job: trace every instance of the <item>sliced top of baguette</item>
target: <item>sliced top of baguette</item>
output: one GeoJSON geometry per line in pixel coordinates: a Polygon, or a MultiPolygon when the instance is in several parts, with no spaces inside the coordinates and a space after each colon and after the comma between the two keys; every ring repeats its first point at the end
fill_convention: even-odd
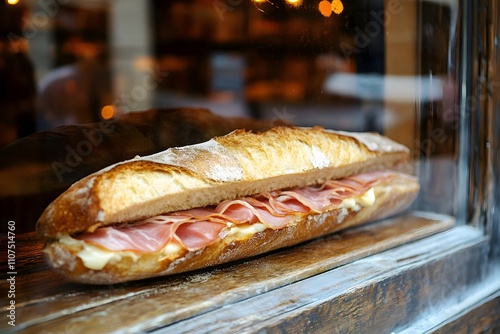
{"type": "Polygon", "coordinates": [[[371,133],[351,133],[330,131],[319,127],[308,128],[278,127],[262,133],[255,133],[239,130],[201,144],[169,149],[159,153],[118,163],[88,176],[77,182],[47,207],[37,223],[37,231],[40,236],[55,238],[63,235],[94,231],[98,227],[141,219],[164,213],[217,204],[223,200],[247,196],[266,191],[305,186],[368,171],[391,167],[408,159],[409,153],[407,148],[385,137],[371,133]]]}

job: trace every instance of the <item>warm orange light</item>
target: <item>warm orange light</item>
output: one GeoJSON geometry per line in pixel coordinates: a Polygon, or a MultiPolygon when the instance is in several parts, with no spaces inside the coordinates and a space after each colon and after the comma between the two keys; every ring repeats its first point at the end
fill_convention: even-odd
{"type": "Polygon", "coordinates": [[[15,5],[19,3],[19,0],[6,0],[7,4],[11,5],[15,5]]]}
{"type": "Polygon", "coordinates": [[[321,14],[326,17],[330,17],[330,16],[332,12],[332,6],[330,2],[326,0],[324,0],[319,3],[319,7],[318,7],[321,14]]]}
{"type": "Polygon", "coordinates": [[[292,6],[297,7],[301,5],[302,4],[302,0],[286,0],[287,3],[292,6]]]}
{"type": "Polygon", "coordinates": [[[333,0],[331,6],[333,12],[337,14],[343,13],[342,12],[344,8],[343,3],[342,4],[341,0],[333,0]]]}
{"type": "Polygon", "coordinates": [[[261,3],[266,2],[266,0],[251,0],[256,3],[261,3]]]}
{"type": "Polygon", "coordinates": [[[343,12],[344,8],[344,6],[341,0],[333,0],[331,3],[327,0],[322,0],[319,4],[318,8],[321,14],[326,17],[330,17],[332,12],[339,14],[343,12]]]}
{"type": "Polygon", "coordinates": [[[115,110],[114,106],[110,105],[105,105],[101,110],[101,115],[102,119],[110,119],[114,117],[115,115],[115,110]]]}

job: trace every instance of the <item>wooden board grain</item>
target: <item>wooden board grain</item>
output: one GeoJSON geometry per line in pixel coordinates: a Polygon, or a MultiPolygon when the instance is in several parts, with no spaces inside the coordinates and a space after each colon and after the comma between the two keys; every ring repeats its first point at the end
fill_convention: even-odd
{"type": "MultiPolygon", "coordinates": [[[[40,259],[42,242],[29,235],[18,239],[18,274],[16,278],[16,331],[56,333],[63,332],[101,333],[119,329],[131,332],[155,330],[209,312],[231,309],[235,303],[257,296],[265,296],[271,291],[278,290],[292,283],[309,278],[358,259],[449,229],[455,223],[451,217],[416,213],[405,216],[383,221],[338,233],[294,247],[278,251],[238,263],[180,275],[107,286],[89,286],[67,282],[44,264],[40,259]]],[[[4,295],[8,287],[3,278],[0,284],[0,293],[4,295]]],[[[0,323],[0,331],[10,330],[5,323],[0,323]]],[[[6,318],[6,311],[2,310],[0,317],[6,318]]],[[[2,267],[2,274],[7,271],[2,267]]],[[[290,308],[295,304],[290,301],[290,308]]]]}
{"type": "MultiPolygon", "coordinates": [[[[201,333],[304,333],[383,333],[400,332],[401,328],[427,311],[428,306],[444,301],[466,285],[466,281],[472,274],[466,275],[467,268],[448,264],[449,250],[464,249],[471,245],[479,245],[482,239],[480,232],[468,227],[461,227],[433,237],[432,243],[423,240],[362,259],[346,265],[270,292],[264,295],[242,300],[221,312],[217,311],[208,312],[199,316],[194,320],[178,322],[157,332],[162,334],[201,333]],[[434,280],[436,284],[429,284],[434,280]]],[[[481,257],[481,247],[476,247],[474,256],[467,260],[456,254],[452,255],[454,262],[467,265],[481,257]]]]}

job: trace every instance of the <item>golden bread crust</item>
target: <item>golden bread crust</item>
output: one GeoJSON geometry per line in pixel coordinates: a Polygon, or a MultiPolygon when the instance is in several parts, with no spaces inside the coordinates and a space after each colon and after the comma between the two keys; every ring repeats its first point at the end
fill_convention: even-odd
{"type": "Polygon", "coordinates": [[[409,155],[407,149],[381,136],[370,134],[370,139],[380,139],[379,150],[371,150],[358,138],[329,131],[318,127],[310,128],[277,127],[265,132],[255,133],[238,130],[228,135],[215,138],[205,143],[171,149],[152,155],[113,165],[80,180],[48,206],[37,223],[37,231],[40,236],[51,238],[82,232],[90,232],[99,227],[124,222],[130,222],[163,213],[216,204],[225,199],[232,199],[272,190],[306,186],[359,173],[393,166],[408,159],[409,155]]]}

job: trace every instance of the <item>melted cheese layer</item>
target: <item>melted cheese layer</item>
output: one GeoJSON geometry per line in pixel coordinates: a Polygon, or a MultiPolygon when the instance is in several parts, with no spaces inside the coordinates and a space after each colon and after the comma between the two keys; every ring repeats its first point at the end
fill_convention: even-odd
{"type": "MultiPolygon", "coordinates": [[[[116,263],[127,257],[131,258],[135,263],[143,254],[130,251],[109,251],[85,242],[85,241],[75,239],[69,236],[64,236],[59,239],[60,242],[69,246],[79,246],[83,248],[76,255],[81,259],[85,267],[94,270],[101,270],[109,263],[116,263]]],[[[374,190],[375,189],[371,188],[360,196],[355,196],[344,199],[339,205],[337,209],[341,209],[345,216],[347,213],[347,209],[357,212],[363,207],[372,206],[375,202],[376,198],[374,190]]],[[[224,239],[227,236],[238,237],[246,237],[264,231],[267,227],[261,223],[234,225],[227,229],[223,230],[219,236],[224,239]]],[[[175,258],[180,255],[183,249],[177,242],[168,242],[161,251],[165,258],[175,258]]],[[[338,220],[340,224],[343,218],[338,220]]]]}

